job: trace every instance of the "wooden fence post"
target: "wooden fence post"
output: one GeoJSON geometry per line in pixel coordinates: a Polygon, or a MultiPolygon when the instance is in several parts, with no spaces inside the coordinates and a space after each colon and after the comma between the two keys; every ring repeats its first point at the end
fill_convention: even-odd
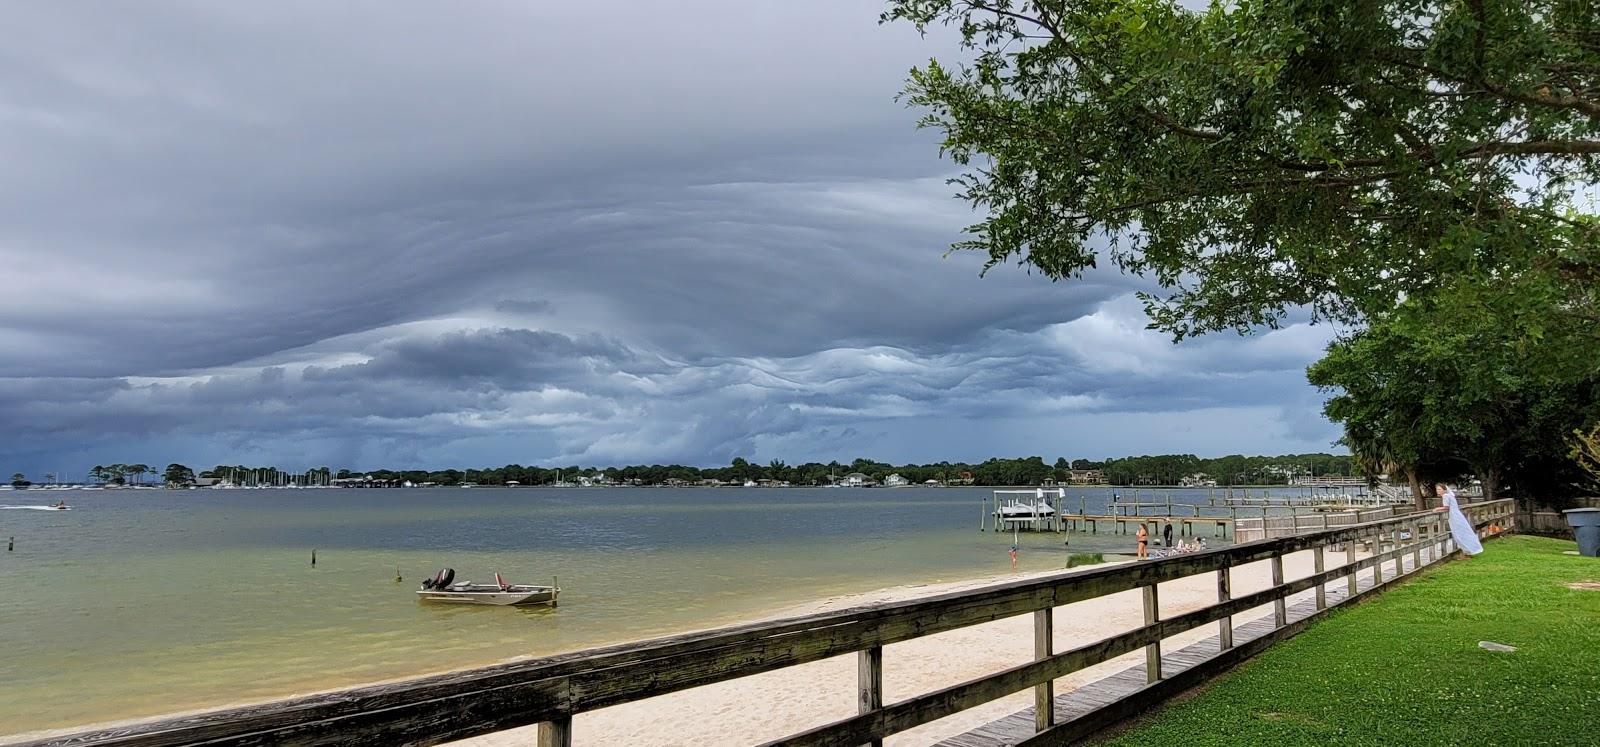
{"type": "MultiPolygon", "coordinates": [[[[882,698],[882,646],[874,646],[858,652],[858,714],[866,714],[882,708],[883,703],[882,698]]],[[[875,747],[881,747],[883,740],[875,739],[870,743],[875,747]]]]}
{"type": "MultiPolygon", "coordinates": [[[[1281,586],[1284,582],[1282,555],[1275,555],[1270,559],[1271,575],[1271,582],[1274,587],[1281,586]]],[[[1274,601],[1274,615],[1275,627],[1281,628],[1286,625],[1286,599],[1280,595],[1274,601]]]]}
{"type": "Polygon", "coordinates": [[[1350,567],[1355,564],[1359,540],[1356,536],[1345,541],[1346,557],[1345,566],[1349,568],[1347,578],[1347,601],[1355,598],[1358,592],[1358,579],[1354,567],[1350,567]]]}
{"type": "MultiPolygon", "coordinates": [[[[1325,570],[1325,546],[1319,544],[1314,550],[1314,573],[1321,575],[1325,570]]],[[[1316,609],[1321,610],[1326,608],[1326,585],[1324,581],[1319,581],[1315,590],[1315,603],[1316,609]]]]}
{"type": "Polygon", "coordinates": [[[538,726],[537,747],[571,747],[571,728],[572,720],[569,716],[558,720],[543,722],[538,726]]]}
{"type": "Polygon", "coordinates": [[[1402,545],[1402,529],[1397,524],[1392,531],[1392,549],[1396,553],[1394,558],[1395,566],[1393,578],[1398,578],[1405,573],[1403,562],[1404,556],[1401,551],[1402,545]]]}
{"type": "MultiPolygon", "coordinates": [[[[1053,653],[1053,607],[1034,611],[1034,652],[1036,660],[1048,659],[1053,653]]],[[[1054,724],[1053,681],[1046,681],[1035,686],[1035,732],[1044,732],[1054,724]]]]}
{"type": "MultiPolygon", "coordinates": [[[[1373,554],[1375,558],[1382,555],[1382,534],[1381,530],[1375,530],[1372,541],[1373,545],[1373,554]]],[[[1383,583],[1382,563],[1381,559],[1377,559],[1373,565],[1374,583],[1375,588],[1383,583]]]]}
{"type": "MultiPolygon", "coordinates": [[[[1217,571],[1217,595],[1219,604],[1231,601],[1231,566],[1224,566],[1217,571]]],[[[1233,647],[1233,630],[1232,615],[1222,617],[1219,621],[1219,637],[1220,649],[1224,651],[1233,647]]]]}
{"type": "MultiPolygon", "coordinates": [[[[1159,622],[1159,608],[1158,589],[1156,583],[1142,587],[1144,620],[1146,626],[1159,622]]],[[[1147,683],[1154,683],[1162,678],[1161,668],[1161,642],[1158,640],[1145,647],[1146,657],[1147,683]]]]}

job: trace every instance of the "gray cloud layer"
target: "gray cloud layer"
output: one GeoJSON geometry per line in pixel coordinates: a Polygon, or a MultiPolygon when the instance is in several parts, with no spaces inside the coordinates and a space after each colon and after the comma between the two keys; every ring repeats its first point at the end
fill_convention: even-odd
{"type": "Polygon", "coordinates": [[[972,215],[950,196],[935,144],[892,99],[906,68],[945,48],[904,28],[876,26],[873,4],[703,2],[630,4],[603,13],[585,6],[512,2],[462,9],[388,4],[57,3],[0,7],[11,40],[0,53],[0,259],[7,281],[0,297],[0,467],[63,470],[96,461],[252,459],[317,464],[724,460],[732,456],[845,457],[853,448],[918,460],[1015,452],[1093,454],[1183,442],[1128,424],[1149,416],[1228,423],[1233,435],[1191,438],[1188,451],[1320,448],[1332,437],[1299,373],[1327,336],[1302,326],[1252,340],[1215,338],[1176,348],[1146,331],[1128,295],[1139,283],[1106,271],[1064,286],[1008,269],[977,280],[977,258],[940,253],[972,215]]]}

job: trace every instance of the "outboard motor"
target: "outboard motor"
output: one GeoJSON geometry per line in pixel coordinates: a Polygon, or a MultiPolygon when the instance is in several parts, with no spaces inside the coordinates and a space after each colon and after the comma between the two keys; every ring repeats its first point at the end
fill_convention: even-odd
{"type": "Polygon", "coordinates": [[[441,589],[447,587],[452,583],[455,576],[455,571],[450,568],[443,568],[434,578],[425,580],[422,585],[422,589],[441,589]]]}

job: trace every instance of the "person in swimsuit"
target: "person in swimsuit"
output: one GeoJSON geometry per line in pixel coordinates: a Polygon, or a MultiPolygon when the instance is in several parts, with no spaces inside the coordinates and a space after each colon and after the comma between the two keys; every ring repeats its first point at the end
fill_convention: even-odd
{"type": "Polygon", "coordinates": [[[1147,559],[1147,549],[1148,533],[1145,525],[1141,523],[1137,530],[1137,553],[1136,557],[1139,559],[1147,559]]]}

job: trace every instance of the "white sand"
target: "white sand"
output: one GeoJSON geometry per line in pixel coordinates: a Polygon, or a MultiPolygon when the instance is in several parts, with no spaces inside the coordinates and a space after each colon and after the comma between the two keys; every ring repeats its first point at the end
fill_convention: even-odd
{"type": "MultiPolygon", "coordinates": [[[[853,654],[580,714],[574,720],[573,743],[609,745],[735,745],[776,739],[855,714],[856,660],[853,654]]],[[[884,654],[886,704],[984,676],[1032,659],[1032,615],[1023,615],[886,646],[884,654]]],[[[1140,592],[1129,591],[1057,608],[1055,615],[1055,651],[1063,651],[1142,626],[1140,592]]],[[[1033,705],[1030,689],[888,738],[888,745],[927,745],[1033,705]]],[[[1011,574],[973,581],[894,588],[834,598],[773,614],[769,619],[888,601],[904,600],[1028,577],[1011,574]]],[[[1160,585],[1161,616],[1172,617],[1216,602],[1216,574],[1208,573],[1160,585]]],[[[1141,650],[1056,680],[1058,694],[1144,661],[1141,650]]],[[[1232,592],[1236,598],[1271,586],[1267,560],[1233,569],[1232,592]]],[[[463,747],[503,747],[535,744],[535,726],[456,742],[463,747]]],[[[1309,550],[1285,558],[1286,581],[1311,575],[1313,560],[1309,550]]],[[[1214,623],[1166,640],[1164,645],[1172,650],[1217,633],[1214,623]]],[[[1235,625],[1272,613],[1270,604],[1235,617],[1235,625]]],[[[1329,554],[1330,569],[1341,562],[1342,554],[1329,554]]],[[[1291,604],[1314,593],[1309,591],[1290,599],[1291,604]]]]}

